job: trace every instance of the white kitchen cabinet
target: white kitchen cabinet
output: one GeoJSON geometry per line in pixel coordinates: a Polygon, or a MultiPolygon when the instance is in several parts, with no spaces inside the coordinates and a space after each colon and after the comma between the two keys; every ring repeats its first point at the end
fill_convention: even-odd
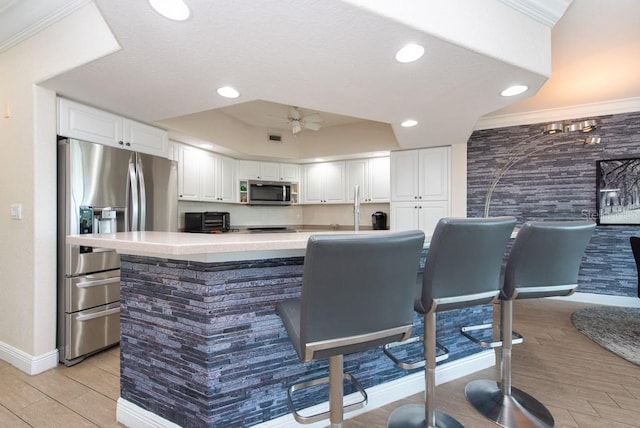
{"type": "Polygon", "coordinates": [[[246,160],[242,160],[238,162],[238,178],[242,180],[254,180],[277,181],[299,182],[299,165],[293,164],[270,162],[266,162],[246,160]]]}
{"type": "Polygon", "coordinates": [[[391,201],[432,200],[449,200],[450,152],[450,147],[437,147],[422,149],[391,152],[391,201]]]}
{"type": "Polygon", "coordinates": [[[329,162],[313,164],[308,164],[303,166],[303,201],[307,204],[332,203],[342,203],[346,202],[345,191],[345,161],[329,162]]]}
{"type": "Polygon", "coordinates": [[[218,155],[202,150],[182,145],[179,150],[179,162],[178,166],[179,178],[179,200],[186,200],[216,202],[237,202],[235,187],[234,164],[235,160],[227,157],[218,155]]]}
{"type": "Polygon", "coordinates": [[[279,166],[280,176],[280,180],[289,182],[298,183],[300,180],[300,167],[298,164],[281,163],[279,166]]]}
{"type": "Polygon", "coordinates": [[[237,197],[237,181],[235,173],[237,160],[223,156],[217,156],[217,172],[216,176],[218,185],[217,186],[217,192],[220,202],[238,202],[237,197]]]}
{"type": "Polygon", "coordinates": [[[129,150],[170,158],[168,135],[166,131],[79,103],[62,98],[58,98],[58,134],[62,136],[110,146],[125,148],[129,150]]]}
{"type": "Polygon", "coordinates": [[[423,230],[427,236],[431,235],[438,221],[442,218],[450,215],[450,184],[450,147],[437,147],[415,150],[400,151],[391,153],[391,187],[390,226],[391,230],[398,231],[417,229],[423,230]]]}
{"type": "Polygon", "coordinates": [[[412,202],[392,202],[390,205],[390,230],[397,231],[415,230],[418,229],[423,231],[427,237],[432,235],[436,225],[441,218],[449,216],[449,201],[416,201],[412,202]]]}
{"type": "Polygon", "coordinates": [[[178,150],[179,157],[178,166],[178,179],[179,199],[184,200],[199,201],[201,196],[201,159],[206,152],[185,145],[181,145],[178,150]]]}
{"type": "Polygon", "coordinates": [[[357,183],[360,187],[361,202],[368,203],[380,203],[389,202],[390,180],[390,162],[389,157],[381,157],[377,158],[352,160],[346,162],[346,175],[347,179],[346,190],[347,202],[354,202],[354,188],[357,183]]]}
{"type": "Polygon", "coordinates": [[[168,133],[164,130],[128,119],[123,119],[123,139],[117,143],[120,147],[124,146],[131,150],[167,158],[170,157],[168,137],[168,133]]]}

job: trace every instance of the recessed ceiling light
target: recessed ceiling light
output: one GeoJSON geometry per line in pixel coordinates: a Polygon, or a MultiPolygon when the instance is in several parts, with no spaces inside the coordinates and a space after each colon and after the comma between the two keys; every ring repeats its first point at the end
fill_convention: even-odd
{"type": "Polygon", "coordinates": [[[410,119],[403,121],[401,124],[402,127],[412,127],[417,125],[418,123],[417,121],[412,119],[410,119]]]}
{"type": "Polygon", "coordinates": [[[315,158],[314,161],[317,162],[321,162],[325,160],[322,158],[315,158]]]}
{"type": "Polygon", "coordinates": [[[512,86],[507,88],[501,92],[501,95],[506,97],[518,95],[528,90],[528,86],[524,85],[514,85],[512,86]]]}
{"type": "Polygon", "coordinates": [[[224,86],[226,87],[221,87],[217,89],[217,93],[222,96],[228,98],[238,98],[240,94],[237,90],[229,86],[224,86]]]}
{"type": "Polygon", "coordinates": [[[395,58],[398,62],[403,63],[408,63],[413,62],[417,60],[423,56],[424,52],[424,47],[417,44],[411,43],[406,45],[397,52],[395,58]]]}
{"type": "Polygon", "coordinates": [[[190,17],[190,11],[188,7],[183,0],[149,0],[150,4],[156,12],[169,19],[179,21],[184,21],[190,17]]]}
{"type": "Polygon", "coordinates": [[[205,144],[201,144],[200,147],[206,149],[213,149],[213,145],[206,143],[205,144]]]}

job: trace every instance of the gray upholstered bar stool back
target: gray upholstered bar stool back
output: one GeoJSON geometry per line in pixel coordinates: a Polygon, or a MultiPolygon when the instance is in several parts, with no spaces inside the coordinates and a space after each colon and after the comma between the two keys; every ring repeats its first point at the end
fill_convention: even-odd
{"type": "Polygon", "coordinates": [[[574,292],[577,287],[578,274],[582,258],[595,228],[595,223],[587,221],[566,221],[562,222],[526,222],[519,231],[508,258],[500,297],[501,303],[501,335],[502,341],[501,382],[485,380],[473,381],[466,386],[465,393],[470,403],[479,411],[488,418],[502,426],[509,427],[554,427],[554,421],[549,411],[538,401],[526,393],[511,386],[511,354],[513,337],[512,328],[513,300],[557,296],[566,296],[574,292]]]}
{"type": "Polygon", "coordinates": [[[442,218],[437,225],[429,245],[422,281],[413,309],[424,316],[425,321],[424,353],[426,362],[425,378],[426,390],[426,405],[406,405],[398,408],[389,416],[388,427],[449,427],[462,426],[450,416],[435,409],[436,329],[436,313],[443,311],[493,302],[498,298],[501,266],[511,234],[517,221],[512,217],[498,217],[494,218],[442,218]]]}
{"type": "Polygon", "coordinates": [[[317,235],[309,237],[304,264],[301,298],[282,302],[277,305],[276,311],[281,318],[296,352],[302,361],[330,358],[330,377],[292,386],[289,390],[289,402],[296,420],[301,423],[310,423],[330,417],[331,427],[342,426],[343,411],[355,410],[366,403],[366,393],[353,377],[343,373],[342,355],[361,351],[409,337],[413,322],[413,298],[420,257],[424,242],[424,233],[420,231],[413,232],[340,235],[317,235]],[[328,382],[330,386],[330,411],[312,416],[302,416],[293,406],[292,393],[305,387],[328,382]],[[343,408],[343,378],[352,381],[364,397],[361,402],[343,408]]]}

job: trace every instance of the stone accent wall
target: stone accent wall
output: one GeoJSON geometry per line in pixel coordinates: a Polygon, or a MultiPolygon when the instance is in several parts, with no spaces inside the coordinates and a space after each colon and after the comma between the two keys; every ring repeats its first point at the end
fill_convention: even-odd
{"type": "MultiPolygon", "coordinates": [[[[528,220],[547,220],[596,219],[596,160],[640,156],[640,112],[596,117],[600,127],[592,134],[603,138],[601,144],[596,146],[586,146],[577,141],[582,135],[575,133],[555,137],[543,144],[550,146],[552,142],[573,137],[576,143],[541,150],[512,167],[500,181],[492,197],[490,215],[512,215],[517,217],[519,225],[528,220]]],[[[580,275],[578,291],[582,292],[623,296],[637,296],[637,274],[629,243],[629,236],[640,235],[640,226],[598,226],[584,257],[580,275]]],[[[468,143],[467,184],[467,216],[472,217],[482,217],[484,208],[484,200],[493,171],[505,162],[508,152],[512,147],[535,135],[540,135],[541,127],[547,123],[477,131],[473,133],[468,143]]],[[[580,120],[574,119],[565,121],[570,124],[580,120]]]]}
{"type": "MultiPolygon", "coordinates": [[[[246,427],[290,413],[286,400],[286,388],[295,383],[328,375],[328,361],[324,360],[304,364],[300,362],[275,311],[276,302],[300,296],[303,257],[227,263],[201,263],[122,255],[121,283],[121,397],[166,419],[185,427],[246,427]]],[[[488,305],[438,314],[438,338],[452,352],[448,362],[483,350],[457,333],[459,326],[468,323],[483,323],[491,320],[492,308],[488,305]]],[[[354,374],[365,388],[403,377],[408,373],[392,365],[380,348],[345,356],[345,371],[354,374]]],[[[316,390],[314,394],[303,394],[296,404],[301,407],[326,401],[327,397],[316,390]]],[[[423,326],[421,318],[416,316],[414,334],[422,334],[423,326]]]]}

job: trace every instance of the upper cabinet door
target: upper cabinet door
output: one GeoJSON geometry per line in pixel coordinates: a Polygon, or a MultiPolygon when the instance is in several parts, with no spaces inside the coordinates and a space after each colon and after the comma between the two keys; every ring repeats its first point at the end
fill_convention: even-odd
{"type": "Polygon", "coordinates": [[[249,179],[256,180],[260,178],[260,161],[240,160],[238,163],[238,179],[249,179]]]}
{"type": "Polygon", "coordinates": [[[292,182],[296,183],[300,181],[300,165],[294,164],[282,163],[284,164],[280,164],[280,180],[285,181],[292,182]]]}
{"type": "Polygon", "coordinates": [[[378,158],[372,158],[368,160],[368,202],[389,202],[390,194],[390,157],[380,157],[378,158]]]}
{"type": "Polygon", "coordinates": [[[391,201],[405,201],[418,200],[419,193],[418,182],[418,166],[419,158],[417,149],[404,151],[392,152],[390,157],[391,161],[391,201]]]}
{"type": "Polygon", "coordinates": [[[437,147],[435,148],[423,149],[419,151],[419,189],[420,187],[419,199],[426,200],[449,200],[449,157],[450,147],[437,147]]]}
{"type": "Polygon", "coordinates": [[[238,202],[237,191],[237,181],[235,177],[236,164],[236,160],[223,156],[217,156],[216,175],[218,185],[217,188],[217,196],[221,202],[238,202]]]}
{"type": "Polygon", "coordinates": [[[95,143],[112,146],[120,147],[119,142],[123,141],[123,122],[122,117],[109,113],[62,98],[58,98],[58,134],[65,137],[78,139],[95,143]]]}
{"type": "Polygon", "coordinates": [[[324,165],[324,172],[325,184],[324,201],[330,203],[336,203],[345,202],[345,162],[330,162],[325,164],[324,165]]]}
{"type": "Polygon", "coordinates": [[[179,194],[178,196],[180,200],[190,200],[195,201],[200,199],[201,195],[201,187],[200,158],[204,155],[202,151],[182,145],[179,149],[178,176],[179,174],[178,182],[179,194]]]}
{"type": "Polygon", "coordinates": [[[367,202],[369,198],[368,161],[367,159],[361,159],[357,160],[346,161],[346,200],[349,202],[354,202],[355,190],[355,186],[358,185],[360,192],[360,202],[367,202]]]}
{"type": "Polygon", "coordinates": [[[129,143],[131,150],[163,157],[168,157],[169,153],[168,134],[166,131],[138,122],[127,119],[124,119],[124,140],[125,144],[129,143]]]}
{"type": "Polygon", "coordinates": [[[303,197],[305,203],[320,203],[324,202],[324,169],[322,164],[310,164],[308,165],[304,165],[304,186],[303,197]]]}

